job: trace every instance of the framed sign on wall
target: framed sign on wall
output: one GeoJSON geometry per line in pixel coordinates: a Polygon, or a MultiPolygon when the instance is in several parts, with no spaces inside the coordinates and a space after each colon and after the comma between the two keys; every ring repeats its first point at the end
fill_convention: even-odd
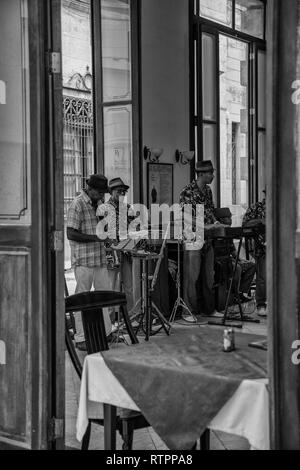
{"type": "Polygon", "coordinates": [[[147,202],[149,207],[152,204],[164,204],[173,205],[173,164],[152,163],[148,163],[147,168],[147,202]]]}

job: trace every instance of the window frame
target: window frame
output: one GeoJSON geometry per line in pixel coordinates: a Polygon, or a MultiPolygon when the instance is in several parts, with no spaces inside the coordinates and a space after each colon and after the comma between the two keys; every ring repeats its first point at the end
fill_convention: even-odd
{"type": "Polygon", "coordinates": [[[263,38],[259,38],[248,34],[238,30],[235,27],[236,0],[232,0],[232,27],[217,22],[206,18],[200,15],[200,4],[201,0],[191,0],[191,5],[190,7],[193,13],[193,15],[201,20],[201,22],[207,23],[207,24],[218,28],[224,30],[224,34],[225,33],[232,35],[236,35],[245,40],[258,42],[265,43],[266,39],[266,18],[267,0],[259,0],[264,6],[264,18],[263,22],[264,26],[263,38]],[[194,11],[198,12],[194,15],[194,11]]]}
{"type": "MultiPolygon", "coordinates": [[[[216,205],[220,206],[221,198],[220,163],[220,89],[219,68],[220,62],[219,39],[220,35],[224,35],[234,39],[248,43],[248,126],[249,130],[248,135],[248,162],[249,184],[248,193],[249,204],[257,201],[259,197],[258,190],[258,136],[259,132],[258,123],[258,62],[257,58],[259,50],[266,51],[266,41],[249,35],[202,17],[194,12],[200,12],[200,4],[199,0],[190,0],[190,88],[190,108],[191,120],[190,138],[191,148],[195,150],[199,161],[203,160],[203,110],[203,102],[202,87],[203,83],[202,70],[202,34],[206,33],[214,35],[216,39],[216,80],[215,84],[217,92],[216,100],[217,112],[217,143],[216,147],[217,151],[217,172],[216,205]],[[195,91],[196,87],[195,76],[197,76],[198,85],[197,104],[197,115],[195,112],[195,104],[196,100],[195,91]],[[196,150],[195,133],[195,127],[197,127],[197,137],[198,145],[196,150]],[[197,53],[197,64],[195,64],[195,46],[197,53]]],[[[264,0],[265,7],[264,16],[264,24],[266,24],[266,0],[264,0]]],[[[195,175],[193,165],[191,165],[191,180],[195,175]]],[[[233,16],[235,19],[235,0],[233,0],[233,16]]]]}
{"type": "Polygon", "coordinates": [[[133,202],[138,202],[140,195],[140,177],[141,169],[139,156],[141,147],[140,138],[140,109],[139,105],[140,99],[140,21],[140,13],[139,0],[130,0],[131,62],[131,100],[120,100],[111,102],[103,100],[102,34],[101,17],[101,0],[91,0],[91,17],[93,72],[93,92],[94,120],[95,124],[94,129],[94,159],[95,171],[104,173],[105,167],[104,117],[103,112],[106,107],[113,106],[125,106],[130,105],[132,108],[132,118],[131,122],[132,138],[132,166],[131,170],[132,176],[132,194],[133,202]]]}

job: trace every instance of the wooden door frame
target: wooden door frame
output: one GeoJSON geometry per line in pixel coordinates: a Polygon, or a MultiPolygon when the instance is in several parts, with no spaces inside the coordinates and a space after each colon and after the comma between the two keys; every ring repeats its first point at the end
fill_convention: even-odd
{"type": "Polygon", "coordinates": [[[296,229],[297,214],[296,195],[296,162],[299,157],[297,117],[297,108],[292,102],[292,82],[297,79],[297,59],[299,61],[299,53],[297,49],[297,29],[300,23],[300,15],[298,0],[289,0],[288,9],[286,0],[274,0],[268,3],[268,51],[267,76],[273,78],[267,89],[267,203],[268,210],[267,223],[267,251],[269,330],[269,340],[270,404],[271,444],[272,449],[287,450],[300,450],[300,367],[292,364],[292,341],[300,339],[299,296],[299,278],[297,278],[296,229]]]}
{"type": "Polygon", "coordinates": [[[31,272],[32,291],[40,292],[41,295],[32,296],[32,308],[33,326],[31,346],[32,364],[32,381],[35,385],[32,394],[32,449],[47,449],[47,427],[49,403],[44,399],[49,393],[49,376],[47,367],[48,359],[48,344],[47,335],[48,329],[46,287],[47,277],[47,266],[44,262],[47,256],[47,248],[44,243],[46,222],[46,206],[47,196],[45,188],[45,146],[43,142],[45,138],[44,114],[45,108],[45,70],[44,9],[39,0],[29,0],[28,5],[29,32],[30,76],[30,111],[31,145],[31,176],[33,184],[31,190],[32,212],[32,219],[33,223],[31,233],[32,260],[35,260],[35,268],[31,272]],[[38,224],[33,222],[39,220],[38,224]]]}
{"type": "Polygon", "coordinates": [[[58,251],[53,250],[52,235],[54,231],[63,233],[63,169],[62,136],[63,123],[62,114],[62,85],[61,72],[54,74],[49,71],[49,51],[61,52],[60,0],[29,0],[30,58],[30,106],[32,185],[32,220],[40,222],[32,225],[32,257],[35,267],[32,271],[32,292],[42,292],[41,297],[32,295],[33,328],[31,349],[32,353],[32,381],[37,385],[33,388],[32,401],[32,449],[64,448],[64,436],[52,441],[50,422],[52,416],[63,421],[65,414],[65,378],[64,374],[65,360],[64,335],[64,285],[63,280],[64,266],[63,239],[58,251]]]}
{"type": "Polygon", "coordinates": [[[48,166],[46,176],[48,200],[48,221],[47,225],[48,255],[48,291],[50,347],[50,359],[48,368],[51,363],[51,381],[49,403],[51,413],[50,420],[55,420],[56,424],[52,421],[48,435],[48,446],[54,450],[64,449],[65,396],[65,321],[64,282],[64,169],[63,146],[63,85],[62,81],[61,6],[61,0],[46,0],[46,7],[47,33],[46,54],[47,59],[46,68],[46,106],[48,119],[46,133],[46,145],[47,153],[46,162],[48,166]],[[51,70],[51,53],[58,54],[58,70],[51,70]]]}

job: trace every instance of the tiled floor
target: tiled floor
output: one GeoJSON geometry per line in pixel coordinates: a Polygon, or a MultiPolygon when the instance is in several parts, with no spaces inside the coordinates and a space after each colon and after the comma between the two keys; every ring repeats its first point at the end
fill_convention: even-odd
{"type": "MultiPolygon", "coordinates": [[[[70,449],[80,449],[80,444],[76,439],[76,417],[79,398],[79,393],[80,381],[70,361],[68,354],[66,352],[66,446],[70,449]]],[[[248,442],[242,438],[218,432],[211,432],[211,450],[249,450],[248,442]]],[[[148,428],[140,430],[134,432],[134,444],[133,448],[136,450],[166,450],[166,447],[159,437],[152,428],[148,428]]],[[[93,425],[91,436],[90,449],[103,449],[103,428],[100,426],[93,425]]],[[[266,335],[266,321],[262,320],[260,324],[250,323],[246,323],[241,331],[248,333],[252,333],[260,335],[266,335]]],[[[74,280],[71,273],[66,275],[70,294],[74,293],[74,280]]],[[[121,449],[122,442],[119,436],[117,438],[117,449],[121,449]]],[[[222,332],[223,327],[220,327],[220,335],[222,332]]]]}

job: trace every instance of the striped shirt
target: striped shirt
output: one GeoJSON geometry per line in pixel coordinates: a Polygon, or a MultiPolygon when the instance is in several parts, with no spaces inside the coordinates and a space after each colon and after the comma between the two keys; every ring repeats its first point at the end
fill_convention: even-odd
{"type": "MultiPolygon", "coordinates": [[[[96,235],[96,230],[98,222],[98,218],[96,215],[96,208],[93,206],[92,201],[85,191],[82,191],[81,194],[74,199],[68,211],[67,223],[67,227],[77,230],[83,234],[92,235],[96,235]]],[[[97,242],[84,243],[72,241],[70,239],[71,255],[71,259],[72,267],[78,266],[95,267],[106,265],[106,255],[104,245],[103,243],[97,242]]]]}

